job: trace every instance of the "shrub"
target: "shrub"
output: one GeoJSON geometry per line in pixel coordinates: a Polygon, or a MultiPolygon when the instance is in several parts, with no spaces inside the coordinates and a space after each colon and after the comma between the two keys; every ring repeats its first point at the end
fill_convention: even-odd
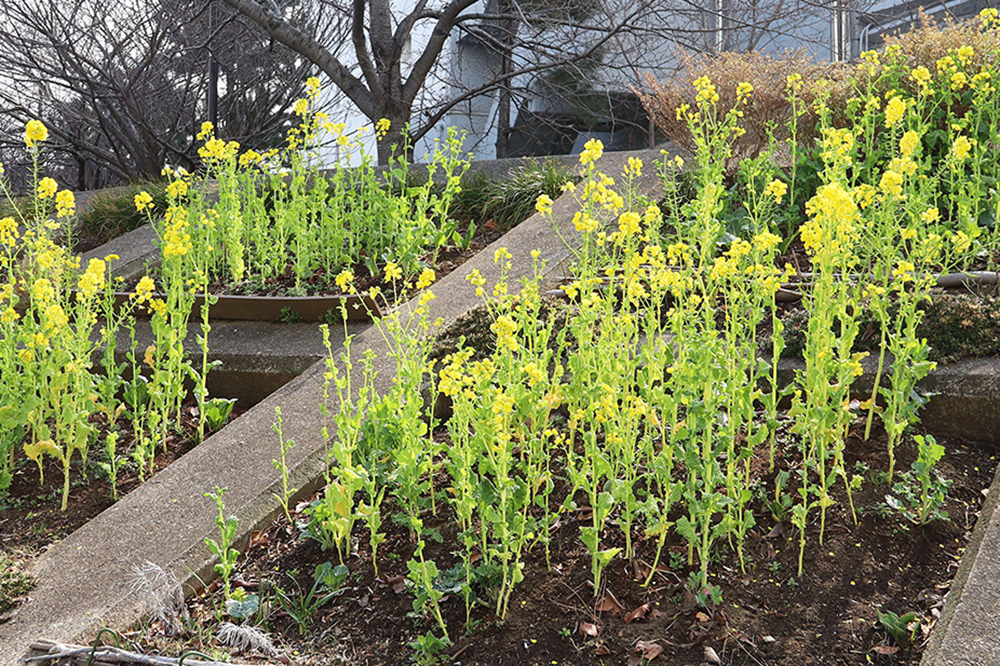
{"type": "Polygon", "coordinates": [[[768,147],[772,136],[780,142],[788,139],[793,110],[788,91],[789,76],[796,74],[801,77],[801,87],[797,96],[805,113],[799,120],[799,139],[814,137],[817,118],[811,106],[820,90],[819,81],[846,79],[847,68],[842,65],[817,65],[802,52],[793,52],[779,58],[760,53],[726,53],[716,55],[704,55],[684,58],[685,70],[672,82],[661,82],[647,76],[647,92],[636,91],[645,107],[667,138],[689,149],[694,147],[687,120],[678,116],[677,109],[684,104],[695,105],[695,80],[707,76],[715,85],[720,98],[714,105],[719,122],[737,103],[737,87],[742,83],[749,83],[754,90],[741,109],[744,114],[740,124],[747,132],[734,140],[733,157],[735,161],[755,157],[768,147]]]}

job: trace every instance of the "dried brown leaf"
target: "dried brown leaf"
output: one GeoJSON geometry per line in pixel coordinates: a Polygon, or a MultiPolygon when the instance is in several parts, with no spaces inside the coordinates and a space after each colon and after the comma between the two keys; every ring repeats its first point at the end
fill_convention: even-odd
{"type": "Polygon", "coordinates": [[[647,603],[636,608],[624,616],[624,620],[626,624],[630,623],[637,620],[643,620],[652,607],[647,603]]]}
{"type": "Polygon", "coordinates": [[[623,611],[623,607],[609,590],[607,590],[595,606],[595,612],[610,612],[614,614],[619,614],[623,611]]]}

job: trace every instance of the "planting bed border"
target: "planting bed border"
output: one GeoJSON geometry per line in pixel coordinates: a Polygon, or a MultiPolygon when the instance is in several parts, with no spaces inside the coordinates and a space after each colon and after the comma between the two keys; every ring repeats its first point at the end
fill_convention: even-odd
{"type": "MultiPolygon", "coordinates": [[[[320,406],[325,363],[318,362],[73,534],[36,559],[32,569],[40,583],[31,596],[0,628],[0,663],[15,664],[33,641],[89,642],[103,625],[122,629],[137,621],[143,609],[130,589],[130,567],[148,560],[176,574],[188,591],[211,578],[214,561],[202,539],[215,533],[214,506],[203,495],[217,486],[227,486],[226,512],[240,517],[238,545],[245,544],[251,532],[267,525],[279,512],[279,478],[270,461],[279,454],[272,430],[275,406],[281,406],[285,438],[297,442],[288,457],[291,484],[299,499],[315,491],[321,483],[324,453],[320,406]]],[[[926,666],[1000,663],[1000,621],[993,611],[1000,605],[1000,511],[1000,477],[997,473],[922,663],[926,666]]],[[[447,326],[481,302],[464,278],[477,268],[490,285],[499,277],[492,250],[506,246],[516,259],[508,278],[513,283],[530,274],[529,252],[538,249],[548,277],[566,274],[572,254],[566,243],[580,238],[571,223],[574,201],[563,195],[553,206],[553,223],[535,214],[436,284],[435,316],[441,316],[447,326]]],[[[936,393],[925,412],[924,423],[934,431],[949,423],[954,433],[976,440],[1000,441],[1000,359],[983,359],[947,365],[926,378],[920,388],[936,393]]],[[[376,352],[377,390],[392,382],[393,370],[385,341],[376,329],[354,324],[352,350],[359,357],[367,348],[376,352]]],[[[658,152],[608,153],[600,167],[610,174],[619,171],[630,155],[650,160],[660,157],[658,152]]],[[[660,186],[656,176],[644,178],[641,187],[654,197],[660,186]]],[[[782,362],[779,369],[787,379],[795,371],[796,361],[782,362]]],[[[354,386],[360,386],[361,364],[356,364],[354,386]]]]}
{"type": "MultiPolygon", "coordinates": [[[[290,297],[272,296],[268,297],[215,294],[217,301],[210,309],[210,320],[284,321],[290,313],[302,322],[323,322],[330,311],[339,312],[341,304],[345,305],[349,321],[372,322],[372,316],[381,316],[381,310],[376,301],[366,296],[354,295],[290,297]]],[[[155,245],[156,234],[150,224],[146,224],[82,255],[83,266],[92,258],[102,259],[114,253],[120,258],[111,265],[114,274],[128,281],[139,279],[149,266],[159,264],[159,252],[155,245]]],[[[531,158],[513,158],[473,162],[464,177],[472,176],[481,173],[501,178],[531,158]]],[[[572,170],[579,162],[576,154],[544,158],[548,161],[572,170]]],[[[84,210],[96,192],[80,193],[80,209],[84,210]]],[[[128,301],[131,294],[117,291],[115,298],[118,306],[128,301]]],[[[659,153],[644,151],[647,161],[660,157],[659,153]]],[[[197,312],[203,299],[196,296],[194,308],[197,312]]],[[[99,192],[123,191],[124,187],[114,187],[99,192]]],[[[333,172],[323,170],[321,175],[332,176],[333,172]]]]}

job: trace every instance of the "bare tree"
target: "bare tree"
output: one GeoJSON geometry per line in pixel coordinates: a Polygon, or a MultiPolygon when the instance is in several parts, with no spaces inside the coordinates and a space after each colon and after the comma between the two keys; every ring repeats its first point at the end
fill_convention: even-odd
{"type": "Polygon", "coordinates": [[[135,0],[127,3],[104,3],[93,0],[43,0],[27,3],[16,0],[0,0],[0,43],[5,44],[0,64],[0,115],[21,124],[31,118],[42,118],[50,128],[49,160],[60,160],[65,175],[80,189],[159,175],[165,164],[197,165],[195,134],[206,113],[207,59],[211,51],[222,65],[223,91],[220,100],[221,135],[258,145],[279,142],[290,104],[302,90],[309,66],[301,58],[250,28],[244,18],[219,2],[220,15],[210,28],[204,1],[135,0]]]}
{"type": "Polygon", "coordinates": [[[580,95],[641,84],[641,73],[651,71],[662,74],[678,66],[677,51],[772,48],[794,37],[800,47],[804,41],[826,42],[829,38],[830,11],[801,0],[715,0],[709,3],[692,0],[387,0],[315,0],[316,13],[335,17],[342,31],[340,39],[316,35],[270,0],[224,0],[275,39],[314,63],[372,123],[386,117],[393,127],[379,146],[379,161],[385,161],[403,126],[409,122],[411,138],[418,139],[452,111],[485,96],[495,96],[499,152],[505,149],[511,106],[523,105],[538,85],[580,95]],[[494,56],[482,68],[487,75],[468,82],[456,78],[441,58],[450,36],[476,41],[494,56]],[[586,76],[600,76],[588,86],[586,76]],[[812,31],[802,29],[807,22],[815,25],[812,31]]]}

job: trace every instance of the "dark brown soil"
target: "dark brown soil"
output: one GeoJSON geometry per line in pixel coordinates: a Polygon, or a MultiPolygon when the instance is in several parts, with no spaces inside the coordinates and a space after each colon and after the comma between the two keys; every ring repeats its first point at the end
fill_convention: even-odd
{"type": "MultiPolygon", "coordinates": [[[[656,544],[636,534],[637,558],[631,563],[619,558],[605,571],[606,586],[596,598],[591,586],[590,557],[578,537],[578,526],[587,509],[563,517],[553,535],[550,569],[539,545],[528,555],[524,581],[515,588],[506,622],[500,623],[486,604],[475,607],[471,632],[462,632],[465,615],[462,599],[452,595],[442,605],[454,643],[441,663],[469,665],[638,664],[702,665],[712,649],[724,665],[861,664],[916,664],[972,530],[996,463],[996,450],[959,441],[944,442],[948,451],[937,470],[953,482],[945,506],[951,519],[917,527],[883,505],[890,487],[870,480],[888,466],[883,434],[866,443],[854,433],[848,446],[847,463],[868,465],[864,487],[853,494],[859,522],[853,523],[842,491],[827,515],[824,541],[819,543],[819,512],[814,510],[808,530],[803,576],[797,576],[798,536],[789,523],[776,521],[760,496],[753,502],[757,524],[745,544],[745,571],[724,543],[719,561],[711,563],[711,583],[720,587],[724,600],[717,606],[699,605],[685,583],[689,572],[684,544],[672,536],[652,585],[646,590],[640,584],[652,561],[656,544]],[[915,641],[900,648],[877,625],[880,611],[901,614],[916,611],[915,641]]],[[[379,576],[375,575],[360,524],[355,531],[354,553],[345,562],[352,571],[343,594],[317,612],[305,639],[272,598],[270,616],[262,621],[287,659],[297,664],[410,664],[413,651],[407,644],[436,627],[427,617],[413,617],[413,596],[404,582],[413,545],[406,531],[386,520],[387,539],[379,548],[379,576]]],[[[254,537],[238,568],[238,578],[252,591],[265,582],[309,590],[315,566],[338,557],[299,537],[284,520],[254,537]]],[[[456,564],[454,530],[444,510],[438,517],[426,516],[426,525],[440,530],[444,543],[428,542],[426,553],[442,571],[456,564]]],[[[191,602],[200,631],[187,638],[188,644],[219,647],[209,639],[216,622],[211,609],[221,601],[215,586],[191,602]]],[[[761,495],[772,495],[774,472],[768,473],[766,459],[756,463],[765,474],[761,495]]],[[[611,528],[601,547],[623,545],[619,530],[611,528]]],[[[906,470],[915,453],[900,451],[896,469],[906,470]]],[[[788,467],[798,454],[786,461],[779,450],[777,467],[788,467]]],[[[253,661],[259,657],[242,654],[238,660],[253,661]]]]}
{"type": "MultiPolygon", "coordinates": [[[[80,527],[114,503],[110,481],[100,470],[96,462],[107,458],[102,444],[92,447],[86,465],[78,455],[72,459],[71,486],[67,511],[60,511],[63,477],[63,470],[60,462],[50,456],[43,456],[44,483],[40,485],[36,463],[23,458],[15,464],[14,477],[0,516],[0,552],[21,560],[33,557],[80,527]]],[[[166,450],[160,448],[155,456],[154,472],[164,468],[197,445],[197,413],[192,405],[182,411],[182,432],[168,434],[166,450]]],[[[142,483],[134,463],[123,463],[118,476],[118,496],[122,497],[142,483]]],[[[127,456],[132,449],[131,426],[122,423],[118,446],[119,456],[127,456]]],[[[242,411],[235,407],[233,418],[242,411]]],[[[98,441],[104,443],[103,431],[98,441]]]]}

